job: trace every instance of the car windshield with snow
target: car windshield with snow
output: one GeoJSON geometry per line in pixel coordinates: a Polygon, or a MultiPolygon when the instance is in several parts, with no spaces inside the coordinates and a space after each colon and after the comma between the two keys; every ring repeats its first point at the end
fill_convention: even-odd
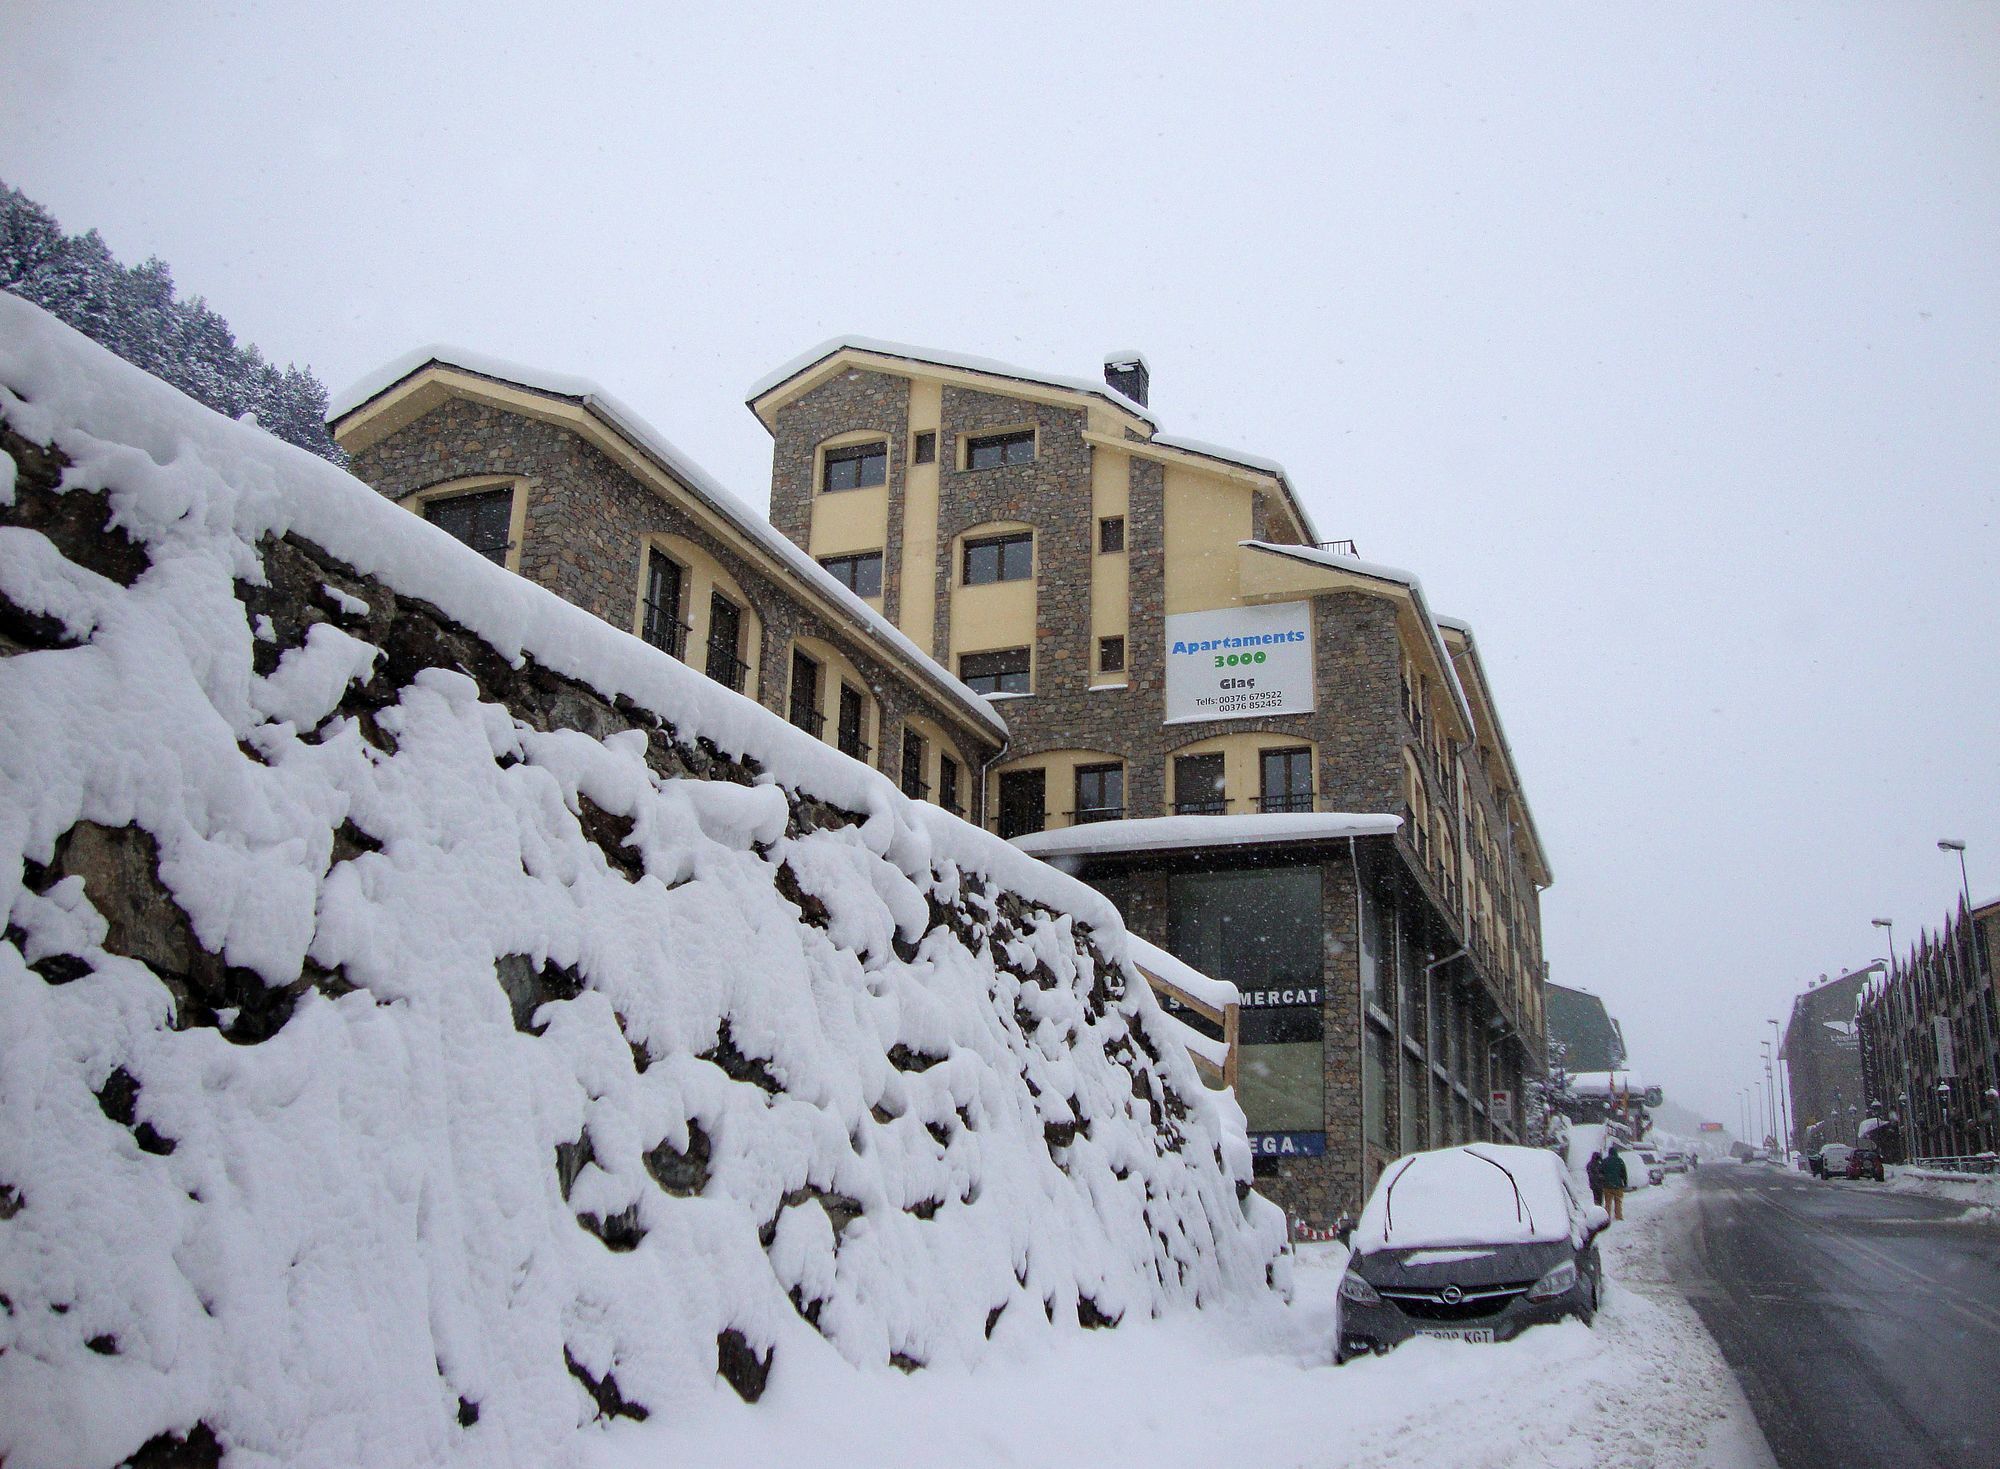
{"type": "Polygon", "coordinates": [[[1589,1324],[1601,1297],[1602,1275],[1595,1239],[1609,1221],[1604,1210],[1579,1198],[1561,1160],[1546,1150],[1479,1143],[1406,1156],[1384,1172],[1349,1238],[1351,1254],[1342,1284],[1337,1360],[1380,1352],[1418,1335],[1488,1342],[1508,1340],[1530,1325],[1574,1316],[1589,1324]]]}

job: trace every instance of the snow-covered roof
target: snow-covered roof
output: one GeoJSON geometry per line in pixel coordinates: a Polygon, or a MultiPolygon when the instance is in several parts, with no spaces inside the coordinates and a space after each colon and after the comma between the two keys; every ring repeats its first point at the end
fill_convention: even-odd
{"type": "Polygon", "coordinates": [[[845,349],[1033,383],[1097,397],[1150,425],[1157,423],[1150,410],[1104,382],[1025,368],[980,356],[857,335],[835,336],[807,350],[752,384],[745,397],[753,404],[778,386],[845,349]]]}
{"type": "MultiPolygon", "coordinates": [[[[1545,875],[1552,879],[1546,852],[1523,791],[1524,783],[1497,709],[1489,684],[1485,689],[1484,700],[1491,718],[1492,732],[1502,757],[1513,777],[1518,798],[1516,802],[1526,823],[1528,836],[1540,858],[1545,875]]],[[[1447,629],[1463,637],[1474,660],[1481,683],[1486,684],[1487,674],[1474,631],[1469,622],[1455,617],[1434,614],[1433,621],[1440,629],[1447,629]]]]}
{"type": "Polygon", "coordinates": [[[1440,620],[1431,612],[1420,579],[1415,573],[1389,565],[1320,549],[1316,547],[1248,540],[1238,543],[1243,547],[1403,586],[1411,593],[1457,706],[1469,729],[1474,725],[1469,702],[1439,631],[1440,620]]]}
{"type": "Polygon", "coordinates": [[[859,624],[867,634],[891,647],[964,713],[1004,741],[1008,726],[989,701],[969,688],[876,611],[623,402],[588,378],[538,369],[448,344],[431,344],[408,352],[352,383],[329,405],[328,422],[334,424],[432,364],[569,400],[590,410],[729,522],[786,565],[787,569],[859,624]]]}
{"type": "Polygon", "coordinates": [[[1185,815],[1103,821],[1025,835],[1012,839],[1024,851],[1042,858],[1096,854],[1159,851],[1282,842],[1304,842],[1392,834],[1402,825],[1402,817],[1380,813],[1317,813],[1221,815],[1185,815]]]}
{"type": "Polygon", "coordinates": [[[1584,1072],[1571,1073],[1569,1077],[1569,1090],[1577,1095],[1608,1096],[1614,1094],[1641,1094],[1647,1090],[1647,1084],[1638,1071],[1627,1069],[1614,1071],[1584,1072]]]}

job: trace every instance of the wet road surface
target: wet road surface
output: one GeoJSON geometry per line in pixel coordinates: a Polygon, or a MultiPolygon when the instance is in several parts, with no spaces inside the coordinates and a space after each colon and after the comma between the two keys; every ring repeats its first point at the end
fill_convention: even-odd
{"type": "Polygon", "coordinates": [[[1870,1182],[1820,1181],[1765,1165],[1716,1164],[1690,1175],[1696,1196],[1678,1235],[1668,1241],[1668,1264],[1737,1373],[1781,1469],[2000,1469],[2000,1227],[1966,1219],[1968,1205],[1887,1192],[1870,1182]]]}

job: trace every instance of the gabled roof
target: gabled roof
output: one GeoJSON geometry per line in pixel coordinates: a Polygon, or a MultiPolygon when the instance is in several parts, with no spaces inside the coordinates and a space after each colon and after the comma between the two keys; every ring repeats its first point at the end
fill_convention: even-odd
{"type": "MultiPolygon", "coordinates": [[[[1233,467],[1275,487],[1306,538],[1314,538],[1313,526],[1283,465],[1271,459],[1157,431],[1159,422],[1151,410],[1101,381],[1035,370],[969,354],[849,334],[824,341],[754,383],[748,391],[747,404],[768,429],[775,429],[776,410],[826,380],[848,363],[894,372],[914,367],[1000,380],[1016,390],[1034,388],[1060,400],[1093,399],[1127,420],[1121,425],[1142,435],[1134,440],[1091,438],[1106,447],[1154,458],[1188,458],[1233,467]]],[[[1138,353],[1107,355],[1107,361],[1141,357],[1138,353]]]]}
{"type": "Polygon", "coordinates": [[[1007,725],[989,701],[970,689],[731,492],[632,410],[589,379],[539,370],[449,345],[433,344],[409,352],[356,381],[331,402],[327,423],[337,439],[373,443],[410,420],[409,408],[427,412],[431,397],[479,396],[481,383],[536,395],[565,405],[630,449],[616,459],[638,458],[673,481],[770,560],[838,622],[844,622],[941,695],[946,702],[1001,741],[1007,737],[1007,725]]]}
{"type": "Polygon", "coordinates": [[[747,404],[770,426],[760,404],[781,388],[823,366],[829,366],[844,352],[950,369],[1060,390],[1065,393],[1095,398],[1153,429],[1157,421],[1148,409],[1102,381],[1041,372],[982,357],[856,335],[842,335],[820,343],[758,380],[748,389],[747,404]]]}
{"type": "Polygon", "coordinates": [[[1245,549],[1280,556],[1399,589],[1410,601],[1442,677],[1441,681],[1450,692],[1457,712],[1466,730],[1475,728],[1470,705],[1452,659],[1443,642],[1436,617],[1430,612],[1420,579],[1413,573],[1402,569],[1313,547],[1251,540],[1238,543],[1245,549]]]}

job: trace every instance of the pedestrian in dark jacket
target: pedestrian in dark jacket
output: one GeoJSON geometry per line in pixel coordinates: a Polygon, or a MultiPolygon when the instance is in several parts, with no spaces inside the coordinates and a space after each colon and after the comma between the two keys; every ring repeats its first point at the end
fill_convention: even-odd
{"type": "Polygon", "coordinates": [[[1588,1159],[1585,1172],[1594,1203],[1601,1206],[1604,1200],[1603,1159],[1601,1152],[1593,1152],[1588,1159]]]}
{"type": "Polygon", "coordinates": [[[1627,1165],[1618,1147],[1614,1143],[1602,1163],[1602,1184],[1604,1204],[1613,1219],[1623,1221],[1623,1198],[1628,1182],[1627,1165]]]}

